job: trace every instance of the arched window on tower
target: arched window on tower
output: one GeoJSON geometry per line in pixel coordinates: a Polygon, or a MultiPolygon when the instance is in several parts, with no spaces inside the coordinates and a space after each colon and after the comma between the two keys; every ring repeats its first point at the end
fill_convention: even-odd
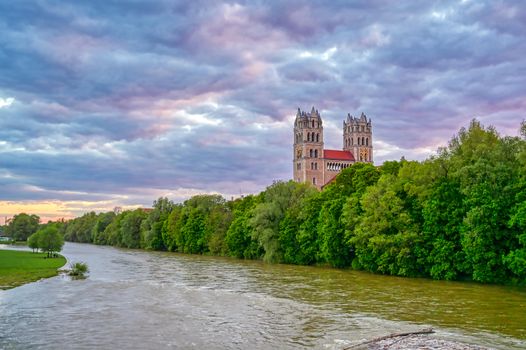
{"type": "Polygon", "coordinates": [[[362,137],[362,145],[364,145],[365,144],[364,139],[364,137],[362,137]]]}
{"type": "Polygon", "coordinates": [[[313,151],[314,150],[310,149],[310,156],[312,159],[313,155],[313,151]]]}
{"type": "Polygon", "coordinates": [[[316,142],[319,142],[319,133],[317,133],[316,136],[316,142]]]}
{"type": "Polygon", "coordinates": [[[312,121],[311,125],[312,123],[312,128],[316,127],[315,126],[315,122],[313,119],[312,121]]]}
{"type": "Polygon", "coordinates": [[[366,138],[366,146],[368,146],[368,138],[366,138]]]}
{"type": "Polygon", "coordinates": [[[318,150],[315,150],[314,153],[314,157],[317,158],[318,156],[318,150]]]}

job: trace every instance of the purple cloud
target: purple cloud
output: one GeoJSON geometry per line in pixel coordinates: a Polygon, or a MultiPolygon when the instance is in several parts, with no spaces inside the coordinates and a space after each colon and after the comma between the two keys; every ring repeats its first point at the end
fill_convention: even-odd
{"type": "Polygon", "coordinates": [[[341,120],[349,113],[356,115],[364,112],[373,119],[376,163],[402,157],[423,160],[474,117],[497,127],[503,134],[515,135],[526,110],[526,62],[526,6],[512,1],[448,1],[435,4],[391,1],[273,2],[176,2],[164,0],[123,2],[107,0],[65,4],[43,1],[35,4],[22,1],[0,4],[0,180],[3,201],[83,201],[86,205],[76,205],[73,213],[116,205],[149,205],[157,196],[168,195],[178,200],[201,191],[222,193],[228,196],[260,191],[274,180],[291,178],[292,119],[296,108],[308,109],[314,104],[323,115],[327,148],[341,148],[341,120]]]}

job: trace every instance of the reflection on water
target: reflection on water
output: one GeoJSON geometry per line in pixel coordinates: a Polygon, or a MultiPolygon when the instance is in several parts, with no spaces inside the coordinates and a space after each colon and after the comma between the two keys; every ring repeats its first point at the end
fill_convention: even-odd
{"type": "Polygon", "coordinates": [[[86,262],[90,270],[89,279],[73,281],[65,275],[0,292],[0,348],[13,349],[42,348],[71,348],[82,349],[101,348],[156,349],[160,348],[263,349],[295,349],[307,347],[337,349],[368,339],[394,332],[413,330],[431,326],[438,331],[438,336],[503,349],[526,348],[526,291],[516,288],[380,276],[360,272],[297,266],[263,264],[258,262],[168,253],[137,251],[67,243],[63,252],[69,260],[86,262]]]}

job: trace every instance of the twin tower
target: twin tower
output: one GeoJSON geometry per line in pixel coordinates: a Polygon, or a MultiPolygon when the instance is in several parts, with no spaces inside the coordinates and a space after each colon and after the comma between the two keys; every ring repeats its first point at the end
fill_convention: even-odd
{"type": "Polygon", "coordinates": [[[293,167],[293,179],[298,182],[308,182],[320,189],[333,180],[340,171],[356,162],[373,162],[372,131],[371,119],[368,120],[365,114],[355,118],[348,114],[343,123],[343,150],[334,150],[324,149],[323,134],[323,124],[319,112],[313,107],[310,113],[303,112],[298,108],[294,124],[293,167]]]}

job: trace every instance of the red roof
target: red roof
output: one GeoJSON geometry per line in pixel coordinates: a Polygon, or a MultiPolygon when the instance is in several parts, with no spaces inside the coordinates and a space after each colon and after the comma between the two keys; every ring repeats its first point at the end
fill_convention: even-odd
{"type": "Polygon", "coordinates": [[[350,161],[354,161],[355,159],[353,155],[350,151],[334,150],[324,150],[324,158],[326,159],[341,160],[350,161]]]}

